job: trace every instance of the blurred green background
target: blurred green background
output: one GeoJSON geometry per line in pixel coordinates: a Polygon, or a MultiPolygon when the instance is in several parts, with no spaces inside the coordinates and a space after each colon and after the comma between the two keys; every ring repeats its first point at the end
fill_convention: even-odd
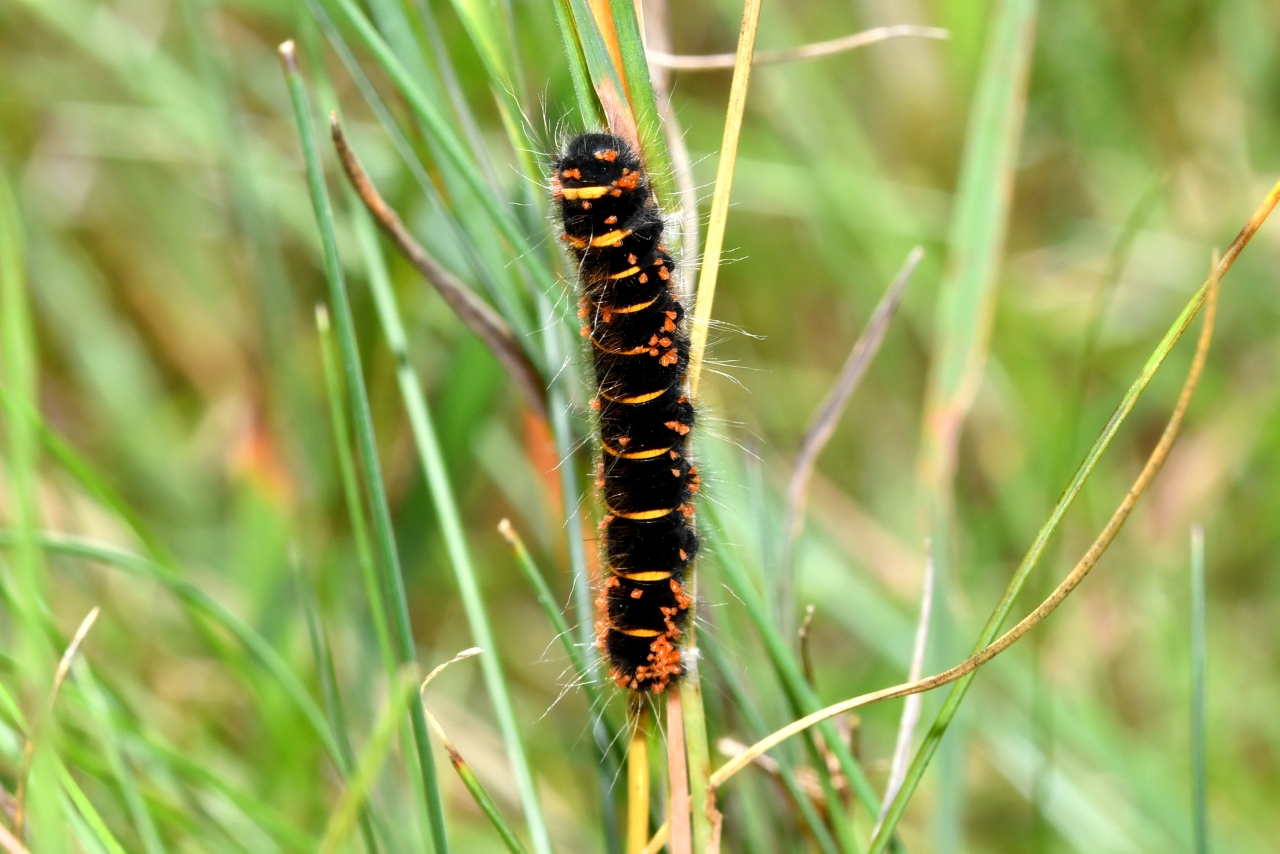
{"type": "MultiPolygon", "coordinates": [[[[41,528],[153,555],[167,553],[180,576],[242,620],[319,698],[321,682],[305,614],[313,589],[357,753],[388,697],[335,456],[313,308],[325,295],[319,245],[276,44],[295,37],[317,112],[337,106],[375,182],[427,248],[482,294],[521,286],[517,252],[495,232],[381,72],[324,0],[4,0],[0,5],[0,162],[19,214],[33,344],[24,352],[13,302],[6,302],[6,393],[31,355],[47,437],[38,456],[13,460],[25,434],[7,414],[2,516],[8,529],[22,523],[24,489],[41,528]],[[404,136],[400,151],[352,77],[362,67],[404,136]],[[357,66],[334,49],[340,33],[357,66]]],[[[704,470],[724,533],[699,572],[700,619],[728,665],[703,671],[712,736],[754,741],[727,683],[744,688],[771,730],[792,718],[716,554],[739,553],[767,589],[778,550],[783,491],[799,440],[869,314],[912,245],[927,250],[882,348],[820,462],[797,560],[797,606],[814,603],[815,688],[827,703],[904,680],[925,562],[917,472],[922,408],[954,189],[993,3],[805,0],[765,5],[759,48],[783,48],[893,22],[946,27],[951,40],[897,39],[822,61],[758,67],[751,86],[719,291],[704,398],[704,470]]],[[[1192,851],[1189,529],[1202,522],[1207,536],[1207,776],[1212,837],[1218,851],[1272,851],[1280,834],[1279,527],[1280,355],[1275,294],[1280,224],[1266,225],[1224,282],[1215,346],[1179,446],[1095,575],[1037,632],[983,672],[901,826],[911,852],[1192,851]]],[[[1258,0],[1091,2],[1042,4],[989,360],[961,440],[943,610],[926,673],[961,659],[1073,469],[1168,325],[1280,172],[1280,7],[1258,0]]],[[[42,716],[57,655],[91,607],[103,609],[42,733],[58,759],[36,764],[44,822],[36,850],[198,851],[313,850],[344,787],[281,680],[205,611],[184,605],[168,585],[78,557],[0,552],[6,598],[0,781],[13,794],[23,756],[20,717],[42,716]]],[[[575,624],[556,449],[495,361],[408,265],[388,249],[390,270],[495,634],[496,646],[557,851],[603,850],[590,707],[496,524],[511,518],[575,624]]],[[[538,253],[551,256],[552,226],[529,201],[543,192],[524,164],[580,125],[553,3],[371,2],[372,16],[415,77],[438,87],[496,192],[538,253]],[[511,19],[521,80],[495,84],[458,9],[511,19]],[[518,100],[534,152],[518,152],[501,125],[503,92],[518,100]]],[[[474,644],[372,302],[336,160],[321,135],[420,659],[426,670],[474,644]]],[[[1191,355],[1180,346],[1089,483],[1015,612],[1028,611],[1074,563],[1122,497],[1163,427],[1191,355]]],[[[427,704],[514,824],[521,810],[478,666],[467,661],[433,681],[427,704]]],[[[767,776],[748,772],[724,788],[728,851],[814,850],[767,776]]],[[[670,102],[691,153],[705,221],[729,82],[728,72],[673,73],[670,102]]],[[[732,51],[741,8],[716,0],[668,9],[673,51],[688,54],[732,51]]],[[[411,779],[389,762],[371,793],[387,851],[422,846],[411,779]]],[[[501,844],[436,750],[455,851],[498,851],[501,844]]],[[[892,702],[864,710],[854,743],[874,785],[883,787],[901,708],[892,702]]],[[[550,301],[525,296],[529,332],[557,323],[550,301]]],[[[571,424],[585,435],[587,387],[574,379],[571,424]]]]}

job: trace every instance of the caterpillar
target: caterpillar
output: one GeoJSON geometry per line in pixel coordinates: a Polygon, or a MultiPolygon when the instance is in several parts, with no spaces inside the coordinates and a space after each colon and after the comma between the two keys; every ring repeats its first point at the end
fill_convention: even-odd
{"type": "Polygon", "coordinates": [[[692,601],[682,582],[698,549],[691,500],[699,488],[698,468],[690,463],[686,446],[695,417],[685,384],[690,345],[671,255],[662,241],[664,224],[640,158],[624,139],[608,133],[582,133],[571,139],[554,161],[551,188],[560,213],[563,240],[577,262],[583,337],[589,341],[594,371],[600,455],[596,481],[604,496],[605,512],[600,528],[606,566],[598,600],[597,645],[609,660],[611,677],[621,686],[640,692],[662,692],[683,673],[679,641],[692,601]]]}

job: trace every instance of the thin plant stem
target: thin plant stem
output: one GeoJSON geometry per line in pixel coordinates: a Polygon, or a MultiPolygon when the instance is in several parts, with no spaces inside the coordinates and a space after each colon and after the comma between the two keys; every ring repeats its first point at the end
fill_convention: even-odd
{"type": "Polygon", "coordinates": [[[647,704],[636,703],[631,723],[631,732],[627,749],[627,786],[628,792],[626,848],[627,854],[639,854],[649,837],[650,772],[648,746],[650,713],[647,704]]]}
{"type": "MultiPolygon", "coordinates": [[[[349,301],[334,232],[333,214],[325,185],[313,128],[309,101],[297,65],[293,42],[287,40],[279,49],[294,109],[305,160],[308,183],[321,238],[326,278],[329,287],[330,309],[335,324],[348,400],[354,418],[357,452],[365,482],[366,498],[371,505],[378,562],[383,588],[390,596],[397,656],[402,667],[416,664],[416,653],[406,594],[382,473],[349,301]]],[[[411,698],[409,708],[420,776],[422,780],[429,825],[436,854],[447,854],[450,849],[424,711],[420,699],[411,698]]]]}
{"type": "Polygon", "coordinates": [[[731,85],[708,227],[691,327],[689,378],[690,398],[697,399],[708,333],[723,247],[733,181],[758,27],[762,0],[745,0],[731,85]]]}
{"type": "Polygon", "coordinates": [[[1209,854],[1209,842],[1207,787],[1205,696],[1206,670],[1206,568],[1204,526],[1197,524],[1191,528],[1191,727],[1190,731],[1192,778],[1191,819],[1195,854],[1209,854]]]}
{"type": "Polygon", "coordinates": [[[670,854],[692,854],[695,850],[690,819],[691,804],[686,752],[681,683],[675,683],[669,688],[667,707],[667,746],[669,793],[668,821],[664,826],[670,829],[670,854]]]}
{"type": "MultiPolygon", "coordinates": [[[[789,48],[759,51],[753,58],[753,65],[761,65],[813,60],[837,55],[891,39],[906,37],[947,40],[951,37],[950,31],[941,28],[901,24],[874,28],[838,38],[789,48]]],[[[697,55],[679,55],[650,50],[649,59],[653,65],[666,69],[685,71],[708,71],[735,68],[737,54],[732,53],[697,55]]]]}

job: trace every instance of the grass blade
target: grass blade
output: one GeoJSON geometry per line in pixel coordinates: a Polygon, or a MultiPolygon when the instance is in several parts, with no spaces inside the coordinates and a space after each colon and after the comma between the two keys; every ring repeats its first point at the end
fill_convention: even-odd
{"type": "Polygon", "coordinates": [[[397,378],[426,481],[430,490],[475,645],[495,652],[481,658],[481,669],[505,745],[536,852],[550,854],[550,839],[524,749],[489,618],[465,536],[446,465],[422,386],[409,357],[407,338],[371,218],[362,207],[354,211],[356,234],[368,268],[370,285],[387,345],[395,358],[397,378]]]}
{"type": "Polygon", "coordinates": [[[508,850],[514,854],[526,854],[526,850],[500,812],[496,804],[481,783],[433,715],[428,711],[428,721],[445,750],[456,772],[473,799],[495,828],[508,850]]]}
{"type": "Polygon", "coordinates": [[[417,693],[418,678],[415,667],[407,667],[389,697],[387,705],[377,718],[368,743],[365,747],[356,768],[355,773],[330,818],[319,849],[322,854],[334,854],[355,824],[392,742],[401,720],[417,693]]]}
{"type": "Polygon", "coordinates": [[[719,159],[706,240],[691,327],[689,378],[690,397],[696,400],[698,391],[723,247],[724,236],[749,83],[761,8],[761,0],[746,0],[743,15],[719,159]]]}
{"type": "MultiPolygon", "coordinates": [[[[280,48],[304,156],[311,198],[321,237],[331,310],[335,319],[341,360],[350,406],[354,415],[358,455],[365,480],[366,497],[372,508],[374,533],[383,588],[391,595],[397,657],[402,666],[415,664],[416,656],[406,594],[391,522],[391,516],[382,476],[351,311],[334,233],[333,217],[324,183],[308,100],[296,63],[293,44],[287,41],[280,48]]],[[[414,740],[436,854],[447,854],[449,847],[424,711],[420,700],[412,700],[410,708],[414,740]]]]}
{"type": "Polygon", "coordinates": [[[1191,816],[1195,854],[1209,854],[1209,841],[1207,791],[1205,698],[1206,652],[1206,592],[1205,587],[1206,569],[1204,528],[1197,524],[1191,530],[1191,737],[1192,791],[1191,816]]]}

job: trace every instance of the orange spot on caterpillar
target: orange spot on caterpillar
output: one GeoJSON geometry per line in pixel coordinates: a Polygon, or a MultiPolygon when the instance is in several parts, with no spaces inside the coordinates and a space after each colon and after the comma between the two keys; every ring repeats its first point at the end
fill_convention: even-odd
{"type": "Polygon", "coordinates": [[[624,167],[621,177],[611,183],[616,188],[628,190],[633,190],[637,188],[640,178],[640,174],[638,170],[633,171],[624,167]]]}
{"type": "Polygon", "coordinates": [[[688,400],[687,396],[682,394],[677,401],[680,404],[685,404],[688,400]]]}
{"type": "Polygon", "coordinates": [[[561,174],[563,178],[566,178],[576,180],[582,180],[581,172],[576,168],[563,170],[561,174]]]}
{"type": "Polygon", "coordinates": [[[581,206],[582,210],[590,210],[592,206],[590,201],[582,201],[581,206]]]}
{"type": "Polygon", "coordinates": [[[612,162],[616,160],[619,154],[618,151],[611,149],[605,149],[607,150],[593,152],[596,159],[608,162],[612,162]]]}
{"type": "Polygon", "coordinates": [[[640,588],[635,588],[630,594],[631,599],[639,599],[643,594],[643,590],[640,588]]]}
{"type": "Polygon", "coordinates": [[[683,436],[690,432],[690,428],[689,426],[678,421],[668,421],[663,425],[683,436]]]}
{"type": "Polygon", "coordinates": [[[580,335],[585,338],[590,336],[590,325],[583,325],[580,329],[580,335]]]}
{"type": "Polygon", "coordinates": [[[595,397],[590,401],[589,406],[594,410],[600,410],[601,406],[601,402],[599,397],[595,397]]]}
{"type": "Polygon", "coordinates": [[[672,450],[671,449],[670,454],[671,459],[678,459],[679,455],[676,451],[672,450]]]}
{"type": "Polygon", "coordinates": [[[621,190],[616,188],[609,190],[609,194],[614,197],[621,197],[621,190]]]}
{"type": "Polygon", "coordinates": [[[604,220],[604,224],[611,225],[616,224],[618,220],[616,215],[611,215],[604,220]]]}
{"type": "Polygon", "coordinates": [[[676,579],[672,578],[669,583],[672,591],[675,596],[679,610],[686,610],[692,603],[692,597],[689,596],[681,584],[676,579]]]}
{"type": "Polygon", "coordinates": [[[617,441],[619,446],[626,447],[631,441],[630,437],[622,436],[617,441]]]}
{"type": "Polygon", "coordinates": [[[610,514],[606,514],[599,524],[598,528],[603,531],[607,527],[614,517],[610,514]]]}
{"type": "Polygon", "coordinates": [[[605,324],[610,323],[612,319],[613,312],[606,310],[602,310],[601,318],[605,324]]]}
{"type": "Polygon", "coordinates": [[[686,518],[691,517],[695,514],[695,508],[690,504],[686,503],[678,508],[686,518]]]}
{"type": "Polygon", "coordinates": [[[678,550],[679,557],[681,561],[688,561],[688,556],[687,552],[683,549],[678,550]]]}
{"type": "Polygon", "coordinates": [[[665,268],[660,268],[658,274],[661,279],[665,281],[670,279],[670,272],[665,268]]]}
{"type": "Polygon", "coordinates": [[[679,357],[675,349],[667,350],[663,355],[659,361],[659,363],[665,367],[669,367],[678,364],[679,360],[679,357]]]}
{"type": "Polygon", "coordinates": [[[646,284],[648,281],[648,277],[646,273],[641,273],[638,278],[638,282],[641,284],[646,284]]]}

